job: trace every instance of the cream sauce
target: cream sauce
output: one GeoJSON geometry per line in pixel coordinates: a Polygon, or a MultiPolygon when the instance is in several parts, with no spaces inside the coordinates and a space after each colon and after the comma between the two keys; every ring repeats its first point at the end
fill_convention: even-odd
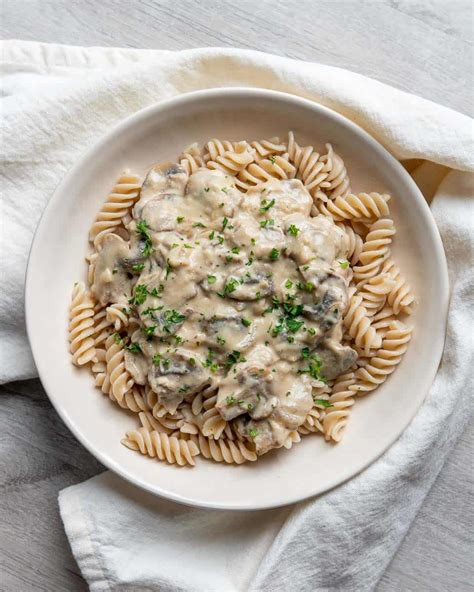
{"type": "Polygon", "coordinates": [[[218,390],[217,408],[224,419],[234,422],[235,429],[245,438],[254,443],[258,454],[283,445],[290,432],[302,424],[312,405],[312,386],[321,379],[332,379],[353,364],[357,353],[342,344],[342,315],[347,305],[347,288],[351,274],[344,261],[347,254],[344,233],[324,216],[310,217],[312,198],[299,180],[269,182],[244,194],[236,188],[232,177],[220,171],[200,170],[189,177],[178,164],[155,166],[146,177],[129,227],[130,243],[113,234],[104,237],[96,264],[93,288],[102,305],[125,301],[135,326],[126,346],[125,366],[138,384],[149,383],[161,403],[172,414],[184,400],[190,401],[203,388],[213,384],[218,390]]]}

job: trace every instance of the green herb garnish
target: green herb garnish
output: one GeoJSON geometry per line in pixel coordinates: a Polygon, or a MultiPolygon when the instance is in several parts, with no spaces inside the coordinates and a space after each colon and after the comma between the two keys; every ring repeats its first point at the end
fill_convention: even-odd
{"type": "Polygon", "coordinates": [[[151,254],[152,250],[152,239],[149,230],[148,223],[144,220],[142,220],[137,223],[136,228],[137,233],[143,241],[142,254],[143,256],[147,257],[151,254]]]}
{"type": "Polygon", "coordinates": [[[269,202],[266,202],[268,201],[264,199],[261,203],[262,203],[262,205],[259,210],[262,214],[266,212],[275,205],[275,199],[273,199],[269,202]]]}
{"type": "Polygon", "coordinates": [[[300,229],[293,224],[291,224],[288,229],[288,231],[292,236],[296,237],[298,234],[300,230],[300,229]]]}

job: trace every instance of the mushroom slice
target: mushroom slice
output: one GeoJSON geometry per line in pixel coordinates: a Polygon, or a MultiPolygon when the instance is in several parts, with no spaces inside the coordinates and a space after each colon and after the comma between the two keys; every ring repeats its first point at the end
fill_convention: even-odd
{"type": "Polygon", "coordinates": [[[233,427],[240,436],[254,444],[257,455],[263,455],[272,449],[282,447],[291,431],[286,428],[278,421],[271,418],[259,420],[255,420],[247,416],[242,416],[233,421],[233,427]]]}
{"type": "Polygon", "coordinates": [[[184,399],[200,391],[204,386],[210,382],[209,376],[193,352],[182,349],[178,349],[172,353],[155,354],[153,358],[153,364],[150,368],[148,374],[148,381],[153,391],[157,394],[159,402],[166,408],[169,413],[175,413],[178,406],[184,399]]]}
{"type": "Polygon", "coordinates": [[[273,374],[270,370],[271,365],[275,360],[275,355],[267,346],[259,345],[252,350],[245,362],[240,363],[234,370],[230,371],[220,384],[216,405],[222,417],[226,420],[230,420],[242,414],[247,413],[256,419],[269,416],[278,403],[277,397],[271,392],[271,384],[273,380],[273,374]]]}
{"type": "Polygon", "coordinates": [[[243,301],[253,301],[267,296],[273,292],[272,270],[270,265],[256,262],[251,267],[243,266],[232,272],[227,278],[223,291],[223,295],[232,299],[243,301]]]}
{"type": "Polygon", "coordinates": [[[321,363],[321,376],[328,380],[331,380],[344,373],[353,365],[357,358],[357,352],[348,346],[343,345],[337,341],[332,339],[326,339],[311,353],[318,356],[321,363]]]}
{"type": "Polygon", "coordinates": [[[92,288],[94,293],[101,304],[105,305],[111,302],[118,302],[122,300],[124,296],[128,298],[131,290],[129,277],[126,269],[123,263],[129,256],[129,248],[126,243],[122,238],[115,234],[109,233],[101,240],[101,249],[96,259],[94,273],[94,279],[92,288]]]}

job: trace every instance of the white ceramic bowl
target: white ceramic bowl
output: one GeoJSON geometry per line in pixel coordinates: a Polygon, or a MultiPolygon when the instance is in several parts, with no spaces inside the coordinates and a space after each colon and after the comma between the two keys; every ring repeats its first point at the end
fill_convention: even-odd
{"type": "Polygon", "coordinates": [[[80,442],[105,465],[133,483],[149,491],[182,503],[205,507],[235,509],[269,508],[295,502],[323,492],[345,481],[369,465],[393,443],[407,426],[423,401],[436,373],[443,347],[448,300],[448,276],[443,246],[430,211],[417,187],[403,168],[384,148],[358,126],[333,111],[295,96],[265,90],[229,88],[191,93],[150,107],[125,120],[110,132],[77,163],[54,193],[42,217],[31,250],[26,283],[26,307],[28,334],[41,380],[56,410],[80,442]],[[357,400],[343,440],[339,445],[326,444],[322,437],[308,436],[292,449],[272,452],[255,463],[233,466],[198,459],[196,468],[177,468],[130,451],[119,443],[125,431],[137,425],[138,420],[112,404],[94,385],[90,373],[71,364],[68,348],[68,309],[73,282],[86,276],[85,255],[89,228],[104,199],[120,172],[126,167],[141,173],[154,162],[175,159],[184,147],[195,141],[202,142],[213,137],[232,140],[283,137],[293,129],[299,142],[322,147],[329,140],[344,159],[355,191],[388,191],[394,197],[390,204],[397,227],[394,255],[417,295],[419,304],[411,321],[414,326],[414,336],[400,367],[375,393],[357,400]]]}

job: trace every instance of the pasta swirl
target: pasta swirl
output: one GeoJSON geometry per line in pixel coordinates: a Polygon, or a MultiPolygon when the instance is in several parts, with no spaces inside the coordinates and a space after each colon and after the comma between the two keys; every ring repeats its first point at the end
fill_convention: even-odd
{"type": "Polygon", "coordinates": [[[77,282],[74,286],[70,308],[69,320],[69,332],[70,350],[72,355],[73,363],[79,366],[85,365],[96,359],[96,355],[94,339],[94,301],[82,282],[77,282]]]}

